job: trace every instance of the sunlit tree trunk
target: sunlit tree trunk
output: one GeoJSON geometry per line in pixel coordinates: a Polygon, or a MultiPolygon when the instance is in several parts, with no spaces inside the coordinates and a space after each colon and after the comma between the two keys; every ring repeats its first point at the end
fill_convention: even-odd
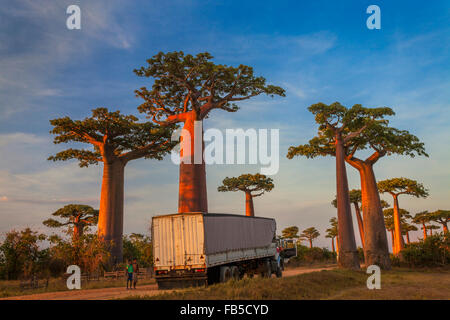
{"type": "Polygon", "coordinates": [[[309,240],[310,248],[312,248],[312,239],[310,238],[311,239],[307,239],[309,240]]]}
{"type": "Polygon", "coordinates": [[[402,235],[400,215],[398,201],[398,195],[394,194],[393,193],[394,203],[393,209],[394,213],[394,226],[395,230],[394,235],[395,239],[396,254],[399,254],[402,249],[404,248],[404,244],[402,235]]]}
{"type": "Polygon", "coordinates": [[[332,252],[335,252],[334,238],[331,238],[332,250],[332,252]]]}
{"type": "Polygon", "coordinates": [[[345,162],[345,154],[342,137],[340,133],[336,133],[336,172],[337,194],[338,227],[338,234],[340,249],[338,263],[340,267],[351,269],[360,269],[353,227],[349,196],[348,183],[345,162]]]}
{"type": "Polygon", "coordinates": [[[360,235],[361,243],[364,250],[365,245],[364,244],[364,237],[363,220],[360,211],[359,207],[358,202],[354,202],[355,214],[357,218],[358,226],[360,235]]]}
{"type": "Polygon", "coordinates": [[[108,161],[104,161],[103,175],[100,204],[98,226],[98,233],[99,237],[106,241],[113,241],[111,251],[110,249],[112,263],[121,263],[123,256],[123,246],[122,242],[123,228],[124,189],[124,174],[125,164],[119,159],[108,161]]]}
{"type": "Polygon", "coordinates": [[[391,269],[391,263],[389,253],[387,236],[386,231],[379,193],[375,176],[373,169],[373,164],[377,161],[370,158],[364,161],[347,156],[346,161],[359,171],[361,184],[362,208],[363,214],[363,218],[364,252],[366,265],[377,265],[381,268],[387,270],[391,269]]]}
{"type": "Polygon", "coordinates": [[[406,234],[407,244],[411,244],[410,243],[409,231],[406,231],[406,234]]]}
{"type": "Polygon", "coordinates": [[[392,250],[393,254],[396,254],[396,249],[394,245],[395,241],[394,230],[390,230],[391,236],[392,246],[392,250]]]}
{"type": "Polygon", "coordinates": [[[336,254],[338,260],[339,258],[339,250],[340,252],[339,247],[339,243],[338,236],[334,239],[336,239],[336,254]]]}
{"type": "Polygon", "coordinates": [[[423,237],[424,241],[427,237],[427,231],[425,223],[422,223],[423,234],[424,238],[423,237]]]}
{"type": "Polygon", "coordinates": [[[251,194],[251,192],[245,192],[245,196],[246,202],[245,200],[246,206],[246,216],[250,216],[253,217],[254,215],[254,211],[253,198],[251,194]]]}
{"type": "Polygon", "coordinates": [[[443,230],[444,234],[448,232],[448,227],[446,222],[444,222],[443,224],[442,222],[443,230]]]}
{"type": "Polygon", "coordinates": [[[181,151],[180,156],[181,160],[179,172],[179,193],[178,212],[180,213],[191,212],[208,212],[207,199],[206,175],[205,164],[203,156],[204,145],[203,138],[203,130],[198,127],[195,131],[195,121],[198,119],[193,111],[187,113],[186,119],[184,123],[183,130],[187,130],[191,138],[185,141],[182,137],[181,146],[181,151]],[[197,140],[201,142],[201,146],[196,148],[199,154],[195,160],[195,143],[197,140]],[[201,163],[195,164],[196,160],[201,163]],[[200,137],[196,137],[196,135],[201,135],[200,137]]]}

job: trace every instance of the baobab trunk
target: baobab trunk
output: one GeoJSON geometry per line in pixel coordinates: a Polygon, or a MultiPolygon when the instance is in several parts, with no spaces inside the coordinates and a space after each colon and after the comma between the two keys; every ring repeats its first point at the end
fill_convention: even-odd
{"type": "Polygon", "coordinates": [[[122,242],[123,230],[123,217],[124,195],[124,171],[125,165],[119,158],[110,162],[105,161],[104,164],[102,185],[101,194],[98,225],[98,233],[99,237],[108,242],[112,241],[112,246],[109,251],[111,255],[110,259],[112,264],[121,263],[123,259],[123,246],[122,242]]]}
{"type": "Polygon", "coordinates": [[[446,222],[444,222],[443,224],[442,222],[443,230],[444,234],[448,232],[448,227],[446,222]]]}
{"type": "Polygon", "coordinates": [[[411,244],[410,243],[409,231],[406,232],[407,244],[411,244]]]}
{"type": "Polygon", "coordinates": [[[340,133],[336,133],[336,166],[337,200],[338,222],[338,235],[340,247],[338,265],[343,268],[359,270],[360,268],[353,227],[351,211],[349,199],[348,181],[347,178],[345,162],[345,154],[342,137],[340,133]]]}
{"type": "Polygon", "coordinates": [[[254,214],[253,198],[250,192],[245,192],[246,204],[246,216],[254,217],[254,214]]]}
{"type": "Polygon", "coordinates": [[[336,238],[336,254],[338,260],[339,257],[339,246],[338,235],[336,238]]]}
{"type": "Polygon", "coordinates": [[[361,242],[363,248],[363,250],[365,246],[364,243],[364,235],[363,220],[360,211],[359,207],[358,202],[354,202],[355,212],[357,219],[360,236],[361,242]]]}
{"type": "Polygon", "coordinates": [[[203,157],[203,152],[204,148],[202,123],[201,120],[196,123],[196,114],[192,111],[187,114],[183,129],[189,137],[187,139],[182,133],[181,143],[179,181],[179,196],[178,213],[193,212],[208,212],[207,201],[206,176],[205,163],[203,157]]]}
{"type": "Polygon", "coordinates": [[[396,254],[396,252],[394,244],[395,241],[394,232],[393,230],[390,230],[391,236],[392,246],[392,250],[393,254],[396,254]]]}
{"type": "Polygon", "coordinates": [[[83,229],[84,229],[82,225],[81,225],[79,221],[80,217],[76,217],[74,223],[73,232],[73,236],[72,238],[74,242],[78,240],[82,237],[83,233],[83,229]]]}
{"type": "Polygon", "coordinates": [[[332,252],[335,252],[334,239],[335,238],[331,238],[332,248],[332,252]]]}
{"type": "Polygon", "coordinates": [[[395,254],[399,254],[402,249],[404,248],[404,244],[402,234],[400,216],[399,208],[398,203],[398,195],[393,195],[394,201],[393,212],[394,210],[394,226],[395,230],[394,237],[395,242],[396,252],[395,254]]]}
{"type": "Polygon", "coordinates": [[[424,240],[427,239],[427,232],[426,228],[425,223],[422,223],[422,227],[423,231],[424,240]]]}
{"type": "Polygon", "coordinates": [[[366,265],[376,265],[383,269],[387,270],[391,269],[391,263],[389,253],[388,243],[384,218],[382,210],[381,203],[373,167],[373,162],[359,160],[347,159],[348,162],[359,171],[361,184],[362,208],[363,216],[364,251],[365,261],[366,265]]]}
{"type": "Polygon", "coordinates": [[[313,240],[309,239],[310,248],[312,248],[312,241],[313,240]]]}

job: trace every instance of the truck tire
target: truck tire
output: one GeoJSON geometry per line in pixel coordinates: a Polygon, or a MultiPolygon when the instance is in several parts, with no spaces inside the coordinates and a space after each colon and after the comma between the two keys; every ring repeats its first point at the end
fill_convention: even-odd
{"type": "Polygon", "coordinates": [[[239,268],[236,266],[232,266],[231,269],[232,279],[236,281],[240,280],[241,277],[240,274],[239,268]]]}
{"type": "Polygon", "coordinates": [[[276,271],[276,276],[277,278],[281,278],[282,276],[282,270],[279,266],[276,271]]]}
{"type": "Polygon", "coordinates": [[[220,282],[223,283],[224,283],[232,279],[232,272],[230,267],[226,266],[222,266],[221,268],[220,266],[220,282]]]}
{"type": "Polygon", "coordinates": [[[269,260],[265,260],[267,261],[263,262],[263,271],[261,273],[261,277],[266,278],[270,278],[272,274],[271,262],[269,260]]]}

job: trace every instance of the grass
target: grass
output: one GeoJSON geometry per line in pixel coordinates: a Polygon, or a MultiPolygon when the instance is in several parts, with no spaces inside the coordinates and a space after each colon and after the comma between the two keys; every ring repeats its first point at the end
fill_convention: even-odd
{"type": "Polygon", "coordinates": [[[199,300],[225,300],[229,299],[246,300],[262,300],[266,299],[281,300],[333,299],[450,299],[450,270],[410,270],[397,268],[390,271],[381,271],[381,290],[369,290],[366,286],[368,275],[363,271],[358,272],[345,270],[332,270],[316,272],[278,279],[277,278],[265,279],[259,278],[249,279],[210,286],[206,288],[197,288],[174,291],[154,296],[130,297],[132,299],[167,299],[182,300],[186,299],[199,300]]]}
{"type": "MultiPolygon", "coordinates": [[[[51,278],[49,282],[48,288],[31,289],[21,290],[20,287],[20,281],[18,280],[0,281],[0,298],[4,298],[14,296],[36,294],[49,292],[68,291],[66,284],[66,280],[59,278],[51,278]]],[[[125,277],[124,279],[114,280],[109,280],[91,281],[87,282],[83,281],[81,285],[82,289],[93,289],[108,288],[125,286],[126,282],[125,277]]],[[[139,279],[139,285],[151,284],[155,282],[155,279],[139,279]]],[[[41,283],[41,280],[38,282],[41,283]]]]}

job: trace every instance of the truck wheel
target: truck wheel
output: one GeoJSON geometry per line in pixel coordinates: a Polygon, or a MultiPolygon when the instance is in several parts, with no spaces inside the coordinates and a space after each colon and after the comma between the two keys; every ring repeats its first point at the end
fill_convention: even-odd
{"type": "Polygon", "coordinates": [[[261,277],[266,278],[270,278],[272,274],[271,265],[270,261],[268,260],[264,262],[263,268],[263,272],[261,273],[261,277]]]}
{"type": "Polygon", "coordinates": [[[240,280],[241,276],[240,278],[240,272],[237,266],[232,266],[231,268],[231,272],[233,280],[237,281],[240,280]]]}
{"type": "Polygon", "coordinates": [[[231,268],[227,266],[224,266],[220,268],[220,282],[223,283],[229,281],[232,277],[232,275],[231,268]]]}
{"type": "Polygon", "coordinates": [[[276,276],[277,278],[281,278],[282,276],[282,271],[280,267],[278,267],[276,271],[276,276]]]}

